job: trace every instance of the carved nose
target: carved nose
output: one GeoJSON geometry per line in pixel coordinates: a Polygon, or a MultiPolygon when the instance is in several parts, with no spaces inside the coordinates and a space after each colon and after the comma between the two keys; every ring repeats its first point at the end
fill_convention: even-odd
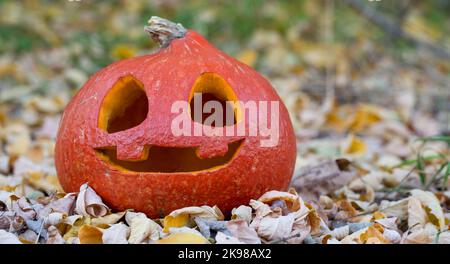
{"type": "Polygon", "coordinates": [[[149,147],[145,146],[137,146],[133,144],[128,144],[130,145],[118,145],[117,148],[117,157],[115,157],[119,160],[128,161],[138,161],[148,159],[149,147]]]}

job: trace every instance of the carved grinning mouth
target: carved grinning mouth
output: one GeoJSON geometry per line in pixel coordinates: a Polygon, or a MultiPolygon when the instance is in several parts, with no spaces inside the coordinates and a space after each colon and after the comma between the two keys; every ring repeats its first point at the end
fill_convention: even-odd
{"type": "MultiPolygon", "coordinates": [[[[95,148],[96,155],[114,169],[131,172],[173,173],[182,172],[197,172],[207,170],[215,170],[226,166],[237,154],[244,140],[239,140],[228,144],[228,151],[224,155],[210,158],[200,158],[197,154],[197,147],[177,147],[153,146],[145,146],[143,158],[139,160],[117,160],[117,146],[95,148]]],[[[149,108],[148,97],[142,83],[131,75],[126,75],[118,80],[108,92],[103,101],[99,112],[98,127],[110,134],[121,132],[130,129],[139,125],[147,119],[149,108]]],[[[203,94],[205,100],[200,100],[202,110],[207,101],[218,101],[224,109],[228,101],[237,101],[237,97],[230,85],[220,76],[214,73],[206,72],[197,78],[189,95],[189,102],[192,110],[191,115],[193,122],[203,123],[207,115],[201,114],[201,120],[194,120],[195,114],[195,99],[194,94],[203,94]]],[[[238,122],[241,114],[239,107],[233,111],[234,117],[232,121],[225,124],[218,124],[214,123],[210,126],[231,126],[238,122]]]]}
{"type": "Polygon", "coordinates": [[[118,160],[116,154],[116,147],[104,148],[95,150],[97,155],[106,163],[113,166],[115,168],[123,171],[138,172],[168,173],[187,172],[197,172],[207,170],[213,170],[221,168],[227,165],[237,154],[244,140],[239,140],[229,144],[227,153],[220,157],[206,158],[205,159],[199,158],[196,152],[197,148],[195,147],[180,148],[176,147],[150,146],[148,150],[148,154],[145,159],[136,161],[130,161],[118,160]]]}

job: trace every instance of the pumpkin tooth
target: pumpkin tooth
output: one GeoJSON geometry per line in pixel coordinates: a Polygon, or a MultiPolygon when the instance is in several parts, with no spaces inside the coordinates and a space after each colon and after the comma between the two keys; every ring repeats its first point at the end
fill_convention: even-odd
{"type": "Polygon", "coordinates": [[[117,158],[118,160],[129,161],[137,161],[144,160],[148,159],[149,147],[145,146],[138,146],[131,144],[129,145],[118,145],[117,148],[117,158]]]}
{"type": "Polygon", "coordinates": [[[206,144],[202,145],[196,149],[196,154],[199,158],[204,159],[224,156],[228,151],[228,144],[225,142],[209,142],[206,144]]]}

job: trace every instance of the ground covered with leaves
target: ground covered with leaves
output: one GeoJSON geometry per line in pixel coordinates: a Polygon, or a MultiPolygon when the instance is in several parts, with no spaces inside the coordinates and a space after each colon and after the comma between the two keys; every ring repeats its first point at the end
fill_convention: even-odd
{"type": "MultiPolygon", "coordinates": [[[[236,243],[355,244],[450,243],[450,195],[448,179],[450,175],[450,88],[450,63],[428,50],[409,46],[404,41],[393,42],[353,11],[345,6],[328,6],[326,1],[297,1],[293,4],[271,2],[261,5],[261,12],[245,2],[234,5],[220,2],[211,8],[200,0],[185,4],[175,0],[147,3],[143,1],[117,1],[113,3],[48,3],[42,6],[35,1],[0,1],[0,183],[0,243],[236,243]],[[197,206],[177,209],[162,219],[149,219],[145,214],[129,210],[122,212],[112,211],[88,184],[82,185],[78,193],[64,193],[59,184],[54,165],[54,145],[59,120],[65,105],[93,72],[116,60],[150,52],[155,48],[143,31],[143,26],[151,15],[165,16],[203,33],[216,45],[263,73],[277,90],[288,108],[297,135],[298,155],[290,191],[270,191],[234,209],[230,218],[225,218],[219,207],[197,206]],[[327,24],[331,10],[345,19],[335,18],[334,31],[327,24]],[[336,37],[333,41],[322,35],[329,30],[336,37]],[[254,10],[254,20],[241,10],[254,10]],[[226,9],[228,16],[219,11],[226,9]]],[[[402,24],[404,30],[423,40],[449,47],[448,22],[425,4],[419,4],[408,11],[402,24]]]]}

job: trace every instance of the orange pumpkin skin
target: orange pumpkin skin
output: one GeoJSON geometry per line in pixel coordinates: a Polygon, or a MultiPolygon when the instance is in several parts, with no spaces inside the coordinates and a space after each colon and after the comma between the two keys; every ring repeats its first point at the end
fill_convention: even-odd
{"type": "MultiPolygon", "coordinates": [[[[183,38],[174,39],[169,46],[161,49],[157,53],[124,60],[114,63],[99,71],[84,85],[67,106],[62,116],[56,144],[55,163],[61,185],[66,192],[76,192],[83,183],[87,182],[102,198],[105,203],[115,210],[123,210],[131,208],[144,213],[151,217],[161,217],[176,209],[188,206],[216,205],[227,215],[233,208],[257,198],[265,192],[271,190],[286,190],[290,182],[296,157],[296,140],[287,110],[269,82],[254,70],[232,58],[214,47],[196,32],[189,30],[183,38]],[[171,122],[178,113],[171,113],[171,107],[174,101],[181,100],[187,101],[195,80],[205,72],[210,72],[219,75],[229,84],[240,101],[279,101],[279,144],[273,147],[260,147],[261,136],[213,136],[174,136],[171,132],[171,122]],[[205,158],[222,155],[227,149],[227,144],[242,139],[240,147],[229,162],[216,168],[192,172],[135,172],[117,168],[98,156],[96,149],[117,148],[117,158],[124,160],[138,159],[144,146],[163,146],[175,148],[199,148],[198,155],[205,158]],[[145,120],[135,127],[114,133],[109,133],[99,127],[99,114],[104,98],[117,81],[125,76],[132,76],[141,83],[148,98],[148,114],[145,120]]],[[[246,115],[247,123],[257,121],[246,115]]]]}

